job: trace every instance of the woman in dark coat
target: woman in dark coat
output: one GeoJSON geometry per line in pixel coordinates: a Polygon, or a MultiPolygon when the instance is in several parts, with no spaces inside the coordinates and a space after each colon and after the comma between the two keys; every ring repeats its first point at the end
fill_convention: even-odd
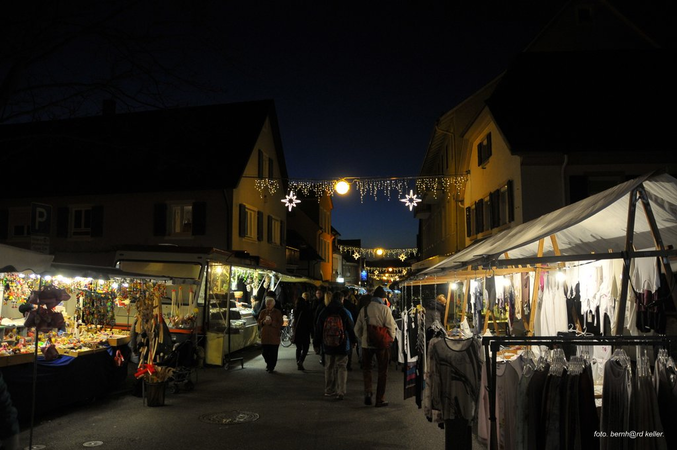
{"type": "Polygon", "coordinates": [[[305,370],[303,365],[310,347],[310,341],[313,328],[313,315],[308,298],[308,293],[305,291],[297,301],[293,311],[292,336],[292,341],[296,346],[296,357],[298,370],[305,370]]]}

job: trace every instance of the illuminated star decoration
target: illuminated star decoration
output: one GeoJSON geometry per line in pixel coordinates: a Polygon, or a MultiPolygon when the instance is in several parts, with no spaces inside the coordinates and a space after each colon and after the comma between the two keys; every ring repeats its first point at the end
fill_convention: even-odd
{"type": "Polygon", "coordinates": [[[355,260],[359,259],[360,255],[356,250],[352,255],[355,260]]]}
{"type": "Polygon", "coordinates": [[[416,205],[417,207],[417,203],[421,201],[421,199],[417,197],[418,196],[413,193],[413,189],[409,191],[411,192],[402,199],[400,199],[400,201],[405,203],[406,204],[404,205],[409,207],[409,208],[411,212],[416,205]]]}
{"type": "Polygon", "coordinates": [[[295,208],[297,204],[301,202],[301,201],[297,199],[295,194],[293,191],[289,191],[291,192],[285,197],[286,198],[281,200],[285,205],[288,209],[290,212],[294,206],[295,208]]]}
{"type": "Polygon", "coordinates": [[[406,256],[403,252],[402,254],[400,254],[398,258],[403,262],[406,260],[406,256]]]}

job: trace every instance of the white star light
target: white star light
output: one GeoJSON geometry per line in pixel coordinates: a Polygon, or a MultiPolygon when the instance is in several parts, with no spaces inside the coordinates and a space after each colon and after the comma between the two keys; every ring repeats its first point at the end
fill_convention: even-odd
{"type": "Polygon", "coordinates": [[[403,263],[406,259],[406,255],[403,253],[399,255],[399,258],[403,263]]]}
{"type": "Polygon", "coordinates": [[[416,196],[418,195],[413,194],[413,190],[410,190],[410,191],[409,195],[406,195],[405,198],[399,200],[405,203],[405,206],[409,207],[409,208],[411,212],[416,205],[417,207],[417,203],[422,201],[421,200],[421,199],[416,196]]]}
{"type": "Polygon", "coordinates": [[[355,260],[359,259],[360,255],[356,250],[352,255],[355,260]]]}
{"type": "Polygon", "coordinates": [[[297,199],[295,194],[293,191],[289,191],[291,192],[285,197],[286,198],[281,200],[285,205],[288,209],[290,212],[294,206],[295,208],[297,204],[301,202],[301,201],[297,199]]]}

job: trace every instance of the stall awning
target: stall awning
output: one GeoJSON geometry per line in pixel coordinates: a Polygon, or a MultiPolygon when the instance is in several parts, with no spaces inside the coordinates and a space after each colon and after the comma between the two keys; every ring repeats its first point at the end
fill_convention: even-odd
{"type": "MultiPolygon", "coordinates": [[[[576,257],[581,260],[597,258],[593,254],[624,252],[631,194],[638,187],[643,186],[664,245],[677,247],[677,179],[667,174],[649,174],[634,179],[528,222],[506,230],[471,246],[422,271],[419,275],[437,274],[479,264],[488,263],[508,259],[536,258],[538,254],[539,240],[544,240],[543,256],[555,256],[555,250],[549,237],[555,236],[560,255],[576,257]]],[[[655,242],[649,223],[639,206],[634,223],[634,248],[639,249],[655,248],[655,242]]]]}
{"type": "Polygon", "coordinates": [[[53,260],[54,256],[40,253],[8,245],[0,244],[0,272],[20,272],[29,270],[35,273],[41,273],[49,269],[53,260]]]}

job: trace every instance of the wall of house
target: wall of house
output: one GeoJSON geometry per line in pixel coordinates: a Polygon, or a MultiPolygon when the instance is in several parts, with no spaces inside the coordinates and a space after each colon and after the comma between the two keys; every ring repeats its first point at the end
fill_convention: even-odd
{"type": "Polygon", "coordinates": [[[31,201],[50,206],[52,211],[49,232],[42,236],[17,237],[10,231],[7,241],[8,244],[30,249],[37,243],[46,243],[49,253],[55,255],[55,262],[109,266],[113,265],[115,251],[121,247],[136,245],[152,245],[161,244],[185,246],[204,246],[226,249],[226,226],[228,219],[224,205],[223,193],[219,191],[193,191],[189,192],[174,192],[140,193],[132,196],[110,195],[40,198],[28,200],[7,200],[8,220],[12,223],[14,217],[25,215],[30,220],[31,201]],[[205,204],[204,225],[204,233],[196,234],[191,232],[171,233],[170,214],[167,209],[166,233],[156,233],[156,225],[157,205],[193,205],[197,203],[205,204]],[[72,236],[72,212],[73,208],[96,209],[101,219],[97,224],[93,224],[90,236],[72,236]],[[62,218],[65,210],[69,220],[64,223],[62,218]]]}
{"type": "Polygon", "coordinates": [[[286,257],[284,239],[278,244],[272,244],[268,243],[269,225],[268,217],[270,216],[282,223],[282,229],[286,228],[286,218],[287,210],[282,201],[286,194],[281,188],[272,194],[265,190],[261,193],[256,187],[259,169],[259,149],[273,161],[273,178],[279,180],[281,175],[274,140],[269,121],[267,120],[255,145],[248,163],[239,184],[233,191],[233,200],[232,211],[234,219],[232,234],[232,250],[245,250],[252,255],[258,256],[272,262],[277,270],[286,270],[286,257]],[[240,237],[239,223],[240,219],[240,203],[257,212],[263,212],[263,235],[261,241],[256,237],[240,237]]]}
{"type": "Polygon", "coordinates": [[[497,232],[508,227],[523,223],[523,203],[524,199],[522,187],[523,179],[521,172],[520,158],[512,155],[499,130],[486,114],[477,121],[477,125],[467,134],[468,140],[468,153],[470,157],[468,161],[468,180],[464,194],[464,206],[467,207],[482,199],[486,198],[491,192],[504,186],[511,179],[513,183],[514,215],[514,221],[502,227],[487,231],[471,238],[466,237],[466,246],[475,240],[497,232]],[[491,156],[483,166],[478,166],[478,144],[491,132],[492,150],[491,156]]]}
{"type": "Polygon", "coordinates": [[[318,236],[318,251],[324,260],[320,265],[321,279],[324,281],[334,281],[333,274],[333,244],[334,236],[331,227],[331,212],[333,208],[333,203],[330,197],[325,196],[321,198],[319,205],[320,207],[320,232],[318,236]]]}

